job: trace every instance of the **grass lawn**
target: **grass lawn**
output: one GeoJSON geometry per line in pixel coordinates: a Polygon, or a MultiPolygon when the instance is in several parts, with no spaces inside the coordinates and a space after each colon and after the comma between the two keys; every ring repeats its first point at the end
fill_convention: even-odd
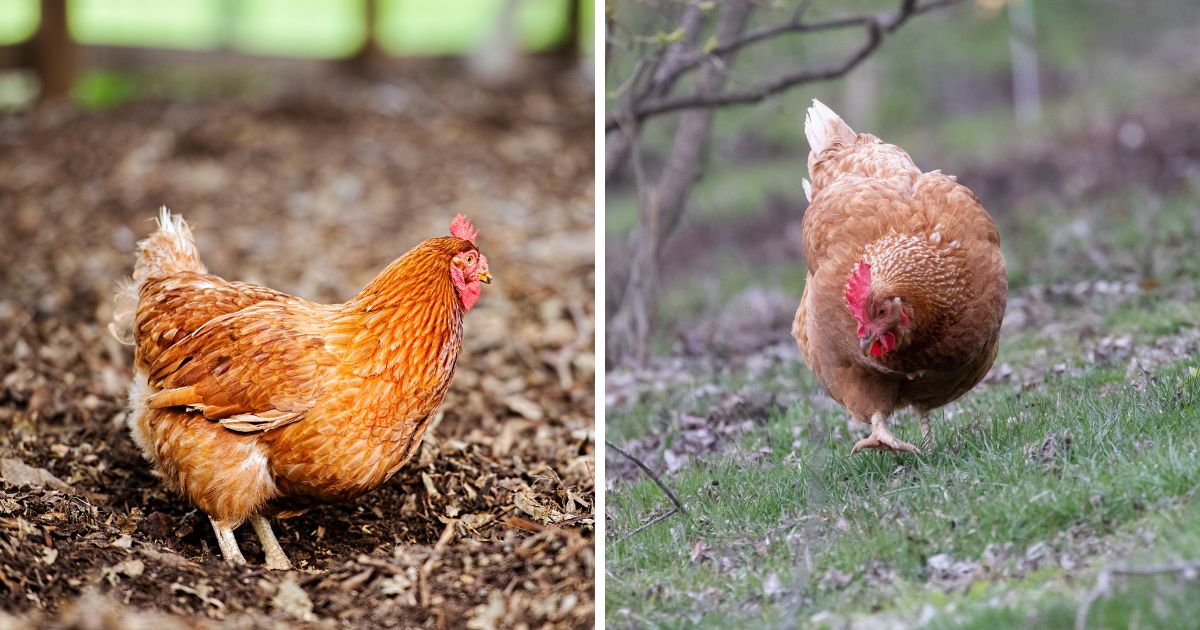
{"type": "MultiPolygon", "coordinates": [[[[803,366],[792,363],[765,377],[771,382],[743,386],[791,393],[791,397],[732,445],[711,457],[694,459],[666,478],[690,511],[635,534],[630,532],[668,505],[661,492],[647,478],[610,483],[607,600],[610,621],[670,626],[768,624],[869,615],[906,621],[935,619],[934,627],[989,627],[993,623],[1033,621],[1037,627],[1069,626],[1099,566],[1200,557],[1192,551],[1200,537],[1200,505],[1192,501],[1200,476],[1200,439],[1193,429],[1200,420],[1200,359],[1190,358],[1156,371],[1152,377],[1126,378],[1125,368],[1112,367],[1054,376],[1034,387],[997,384],[967,396],[950,417],[935,418],[940,445],[927,456],[848,455],[853,438],[844,432],[846,412],[809,401],[816,384],[803,366]]],[[[1193,618],[1200,610],[1200,585],[1163,578],[1123,577],[1093,609],[1095,627],[1126,627],[1134,616],[1153,627],[1193,618]]],[[[684,393],[652,397],[630,412],[610,414],[608,423],[620,440],[636,436],[668,408],[703,416],[716,398],[692,400],[684,393]]],[[[904,422],[897,434],[919,444],[916,423],[904,422]]],[[[662,449],[688,430],[667,426],[662,449]]]]}

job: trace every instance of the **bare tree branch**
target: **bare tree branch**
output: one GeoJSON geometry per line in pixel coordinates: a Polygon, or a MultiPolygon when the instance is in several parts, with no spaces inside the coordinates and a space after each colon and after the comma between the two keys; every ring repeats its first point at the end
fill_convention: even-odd
{"type": "Polygon", "coordinates": [[[605,439],[605,443],[608,448],[621,455],[636,465],[663,491],[673,504],[676,510],[684,514],[688,512],[677,497],[647,465],[639,459],[626,451],[617,446],[609,440],[605,439]]]}
{"type": "MultiPolygon", "coordinates": [[[[639,188],[639,225],[630,235],[631,253],[629,270],[619,304],[611,317],[607,342],[608,355],[615,362],[645,360],[658,288],[659,252],[678,224],[695,183],[700,179],[714,115],[713,109],[692,109],[680,116],[670,151],[655,186],[639,188]]],[[[754,7],[752,0],[728,0],[722,7],[715,34],[718,41],[735,39],[743,30],[754,7]]],[[[723,90],[729,78],[725,65],[704,65],[694,85],[694,95],[718,94],[723,90]]],[[[636,126],[637,120],[631,117],[621,122],[636,126]]]]}
{"type": "Polygon", "coordinates": [[[801,0],[798,4],[793,13],[792,20],[793,23],[800,23],[804,14],[812,4],[812,0],[801,0]]]}
{"type": "Polygon", "coordinates": [[[628,537],[632,537],[644,530],[656,524],[664,521],[671,516],[679,512],[678,508],[673,507],[671,510],[639,526],[628,534],[628,537]]]}
{"type": "Polygon", "coordinates": [[[889,33],[895,30],[911,16],[957,3],[961,0],[935,0],[918,6],[915,0],[906,0],[897,11],[879,13],[872,15],[852,15],[811,22],[802,22],[803,11],[809,3],[802,2],[798,8],[797,13],[790,22],[751,31],[736,40],[719,44],[706,55],[701,55],[684,60],[688,67],[702,62],[706,56],[722,56],[749,45],[784,34],[868,26],[872,22],[878,24],[883,31],[889,33]]]}
{"type": "Polygon", "coordinates": [[[1156,565],[1141,567],[1113,568],[1108,570],[1113,574],[1118,575],[1156,575],[1174,573],[1200,573],[1200,561],[1191,561],[1164,565],[1156,565]]]}
{"type": "MultiPolygon", "coordinates": [[[[902,0],[901,6],[895,11],[876,14],[852,15],[805,23],[802,19],[807,3],[801,3],[791,21],[783,24],[757,29],[735,39],[718,43],[712,50],[702,53],[697,52],[679,60],[663,71],[656,73],[655,80],[646,92],[647,98],[620,114],[639,121],[648,117],[678,110],[702,107],[708,108],[757,102],[799,84],[839,77],[849,72],[879,46],[884,35],[893,32],[913,16],[959,3],[962,0],[932,0],[920,5],[916,0],[902,0]],[[660,81],[669,88],[683,73],[705,62],[721,59],[743,48],[786,34],[833,30],[854,27],[865,28],[867,35],[865,41],[841,62],[822,68],[802,69],[746,90],[702,95],[695,94],[676,97],[665,97],[666,90],[656,86],[660,81]]],[[[612,132],[618,125],[615,115],[606,119],[606,132],[612,132]]]]}
{"type": "Polygon", "coordinates": [[[651,95],[662,96],[673,87],[675,82],[683,73],[674,71],[688,51],[695,49],[701,28],[705,22],[706,14],[697,4],[690,4],[681,16],[682,40],[669,45],[661,54],[655,56],[653,64],[647,72],[640,73],[646,66],[635,64],[634,72],[625,84],[635,86],[643,76],[650,78],[643,86],[629,90],[636,93],[617,106],[627,115],[616,117],[629,124],[619,124],[619,132],[606,139],[606,181],[622,168],[640,128],[637,120],[630,114],[636,104],[643,101],[651,95]]]}
{"type": "Polygon", "coordinates": [[[678,97],[658,99],[644,103],[635,110],[634,115],[639,119],[676,110],[704,107],[709,108],[737,104],[745,104],[757,102],[799,84],[838,77],[847,73],[870,54],[882,42],[881,29],[876,22],[870,21],[866,22],[867,38],[861,46],[845,59],[837,64],[823,68],[805,69],[786,74],[774,80],[748,90],[702,95],[695,94],[678,97]]]}

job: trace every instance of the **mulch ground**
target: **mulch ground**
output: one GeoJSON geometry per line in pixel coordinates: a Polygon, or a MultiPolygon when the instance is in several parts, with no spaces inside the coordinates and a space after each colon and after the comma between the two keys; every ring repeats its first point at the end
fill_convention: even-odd
{"type": "Polygon", "coordinates": [[[593,102],[590,79],[548,61],[531,82],[490,90],[477,89],[455,65],[412,63],[383,83],[319,73],[232,98],[144,100],[101,112],[59,107],[0,116],[0,559],[0,623],[94,627],[290,626],[301,620],[318,626],[393,627],[591,626],[594,611],[593,102]],[[296,571],[266,571],[255,537],[245,525],[238,537],[250,567],[224,565],[206,516],[161,487],[123,425],[132,351],[108,335],[114,285],[132,271],[134,242],[151,232],[158,206],[166,204],[191,222],[210,272],[326,302],[347,300],[385,265],[424,238],[445,234],[456,211],[473,218],[496,279],[466,319],[466,343],[439,423],[428,433],[418,456],[383,487],[351,503],[324,507],[274,526],[296,571]]]}

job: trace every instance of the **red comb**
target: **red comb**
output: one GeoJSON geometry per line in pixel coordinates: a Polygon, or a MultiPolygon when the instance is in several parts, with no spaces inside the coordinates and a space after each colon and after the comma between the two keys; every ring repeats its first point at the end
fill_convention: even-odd
{"type": "Polygon", "coordinates": [[[851,313],[861,326],[868,322],[867,305],[867,299],[870,291],[871,277],[871,265],[865,262],[859,261],[850,277],[845,294],[846,301],[851,313]]]}
{"type": "Polygon", "coordinates": [[[473,243],[479,232],[473,225],[470,219],[459,213],[452,222],[450,228],[450,232],[453,237],[469,241],[473,243]]]}

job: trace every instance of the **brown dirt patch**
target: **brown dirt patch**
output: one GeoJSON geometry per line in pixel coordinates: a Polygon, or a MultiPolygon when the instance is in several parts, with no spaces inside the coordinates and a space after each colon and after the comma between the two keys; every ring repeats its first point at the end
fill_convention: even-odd
{"type": "Polygon", "coordinates": [[[0,456],[5,465],[0,500],[0,621],[94,627],[228,625],[422,626],[513,625],[591,626],[594,611],[593,202],[592,92],[572,68],[547,67],[539,81],[494,92],[477,90],[452,67],[409,63],[404,76],[373,84],[334,76],[301,79],[280,92],[223,101],[152,101],[96,113],[61,109],[0,117],[0,427],[0,456]],[[205,516],[161,487],[122,426],[131,352],[106,333],[114,285],[131,271],[133,246],[163,203],[191,221],[210,271],[326,302],[348,299],[388,262],[425,237],[444,234],[455,211],[466,212],[481,229],[479,241],[497,279],[467,318],[465,347],[442,417],[415,460],[379,490],[351,503],[321,508],[274,526],[297,571],[286,574],[264,570],[256,540],[245,526],[238,535],[251,567],[224,566],[205,516]]]}

